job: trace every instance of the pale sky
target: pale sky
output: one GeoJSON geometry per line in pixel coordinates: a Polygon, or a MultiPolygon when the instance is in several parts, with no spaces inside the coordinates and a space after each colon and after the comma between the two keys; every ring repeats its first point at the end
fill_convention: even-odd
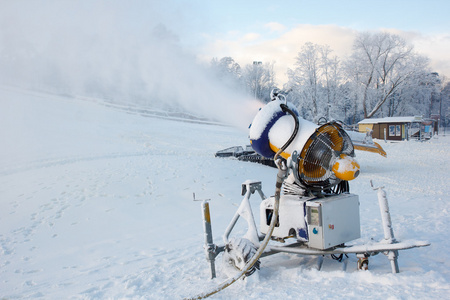
{"type": "Polygon", "coordinates": [[[46,51],[52,61],[70,50],[78,55],[73,59],[69,57],[67,61],[77,64],[85,55],[92,55],[85,45],[100,40],[108,48],[112,44],[127,49],[134,49],[129,37],[134,37],[134,44],[143,43],[156,26],[164,25],[168,34],[178,39],[180,48],[188,54],[192,54],[200,61],[209,63],[212,58],[233,57],[242,67],[255,61],[274,63],[279,84],[286,83],[286,72],[288,68],[294,68],[295,58],[306,42],[329,46],[341,60],[350,54],[354,37],[358,32],[386,30],[401,36],[414,46],[416,51],[431,59],[430,69],[450,78],[450,0],[284,0],[93,0],[0,0],[0,52],[8,49],[13,53],[23,51],[24,46],[32,44],[38,52],[49,45],[54,48],[46,51]]]}
{"type": "Polygon", "coordinates": [[[266,62],[274,62],[278,78],[283,82],[286,70],[293,67],[294,59],[305,42],[329,45],[337,56],[342,59],[350,53],[354,36],[356,32],[386,30],[401,36],[414,46],[417,52],[430,58],[432,70],[450,78],[450,0],[379,0],[375,1],[353,0],[315,0],[305,1],[301,0],[273,1],[262,0],[240,1],[235,0],[219,1],[195,0],[169,0],[160,6],[162,21],[172,30],[178,34],[181,43],[203,60],[208,61],[213,57],[231,56],[242,66],[255,60],[266,62]]]}

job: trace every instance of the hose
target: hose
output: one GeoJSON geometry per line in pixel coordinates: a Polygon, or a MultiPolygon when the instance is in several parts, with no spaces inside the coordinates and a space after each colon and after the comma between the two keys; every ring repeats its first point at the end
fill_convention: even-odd
{"type": "Polygon", "coordinates": [[[281,154],[292,142],[298,133],[299,123],[298,119],[294,112],[290,109],[288,107],[286,104],[280,104],[280,106],[283,112],[287,112],[294,118],[295,124],[294,130],[287,142],[283,145],[275,155],[274,158],[275,163],[281,154]]]}
{"type": "Polygon", "coordinates": [[[287,168],[280,168],[278,174],[277,173],[276,191],[274,204],[273,215],[268,231],[258,250],[255,254],[247,263],[244,267],[243,270],[233,277],[228,279],[213,290],[209,292],[198,295],[192,298],[186,298],[189,299],[203,299],[215,294],[229,286],[238,280],[246,273],[247,273],[261,256],[265,249],[272,235],[276,223],[277,223],[279,207],[279,203],[281,191],[281,187],[287,172],[287,168]]]}
{"type": "MultiPolygon", "coordinates": [[[[278,219],[279,205],[281,194],[281,188],[284,180],[287,176],[288,169],[286,165],[281,162],[277,163],[278,170],[276,184],[273,214],[268,230],[263,241],[255,254],[238,274],[230,278],[209,292],[203,293],[191,298],[186,298],[187,300],[196,299],[204,299],[219,292],[220,291],[226,288],[238,280],[247,273],[261,256],[270,240],[278,219]]],[[[280,105],[284,112],[287,112],[293,116],[295,120],[295,127],[291,136],[288,140],[278,151],[274,157],[275,162],[281,154],[289,145],[295,137],[298,131],[299,123],[297,118],[293,111],[288,108],[284,103],[280,105]]]]}

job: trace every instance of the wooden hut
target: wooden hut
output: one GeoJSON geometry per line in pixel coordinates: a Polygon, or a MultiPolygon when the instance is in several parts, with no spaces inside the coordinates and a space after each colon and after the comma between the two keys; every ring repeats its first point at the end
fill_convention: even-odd
{"type": "Polygon", "coordinates": [[[433,120],[429,119],[424,119],[420,116],[409,116],[407,117],[391,117],[367,119],[363,120],[358,123],[358,128],[359,132],[363,132],[372,131],[372,137],[377,139],[394,140],[400,141],[403,140],[409,140],[412,136],[421,139],[430,138],[433,133],[433,120]]]}

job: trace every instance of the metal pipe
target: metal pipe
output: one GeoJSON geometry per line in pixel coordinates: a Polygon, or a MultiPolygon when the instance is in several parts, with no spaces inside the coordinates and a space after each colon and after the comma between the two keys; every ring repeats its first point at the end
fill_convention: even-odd
{"type": "Polygon", "coordinates": [[[210,264],[211,272],[211,279],[215,278],[216,276],[215,268],[216,246],[213,242],[213,238],[212,231],[210,213],[209,204],[207,201],[203,201],[202,204],[203,220],[203,224],[205,236],[205,245],[204,245],[206,257],[210,264]]]}
{"type": "MultiPolygon", "coordinates": [[[[396,242],[394,235],[391,219],[386,193],[382,187],[377,188],[377,193],[380,210],[382,221],[384,233],[384,237],[387,242],[391,244],[396,242]]],[[[391,263],[392,273],[399,273],[398,259],[398,253],[397,249],[392,251],[389,251],[387,256],[391,263]]]]}

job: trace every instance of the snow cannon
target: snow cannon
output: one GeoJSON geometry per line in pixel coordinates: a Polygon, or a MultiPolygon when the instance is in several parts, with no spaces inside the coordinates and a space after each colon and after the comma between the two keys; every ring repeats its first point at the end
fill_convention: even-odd
{"type": "Polygon", "coordinates": [[[283,105],[293,111],[298,121],[298,130],[289,146],[280,154],[284,159],[293,161],[294,175],[297,183],[310,190],[319,190],[331,188],[343,181],[349,181],[354,179],[359,175],[360,167],[355,158],[354,147],[350,137],[338,123],[332,122],[319,126],[300,117],[297,109],[291,104],[277,98],[269,103],[258,112],[251,125],[249,135],[252,148],[261,155],[272,159],[275,155],[294,133],[296,121],[283,109],[283,105]]]}
{"type": "Polygon", "coordinates": [[[247,277],[256,272],[264,265],[260,259],[279,253],[292,253],[298,255],[312,255],[318,257],[318,268],[321,269],[325,256],[343,263],[344,271],[347,267],[348,254],[356,254],[358,270],[368,269],[369,257],[382,253],[387,256],[390,262],[392,273],[399,273],[399,268],[397,259],[399,250],[428,246],[430,242],[409,240],[404,242],[395,239],[386,194],[382,187],[376,187],[384,237],[379,243],[372,240],[368,243],[356,244],[355,240],[361,238],[360,205],[358,195],[350,193],[349,181],[358,176],[360,167],[354,159],[354,147],[351,139],[339,124],[332,122],[319,126],[300,118],[298,111],[293,105],[286,102],[285,95],[274,91],[271,95],[273,100],[260,110],[255,117],[251,126],[249,135],[253,149],[259,154],[275,160],[278,171],[273,196],[266,197],[262,190],[261,181],[247,180],[241,185],[243,199],[222,236],[223,243],[214,244],[208,200],[202,201],[205,255],[211,269],[211,279],[216,277],[215,262],[218,255],[222,254],[222,268],[230,277],[215,288],[189,299],[203,299],[221,291],[243,277],[247,277]],[[255,218],[249,198],[257,192],[261,199],[259,206],[259,218],[255,218]],[[247,231],[242,231],[241,225],[247,223],[247,231]],[[239,229],[233,230],[237,224],[239,229]]]}

